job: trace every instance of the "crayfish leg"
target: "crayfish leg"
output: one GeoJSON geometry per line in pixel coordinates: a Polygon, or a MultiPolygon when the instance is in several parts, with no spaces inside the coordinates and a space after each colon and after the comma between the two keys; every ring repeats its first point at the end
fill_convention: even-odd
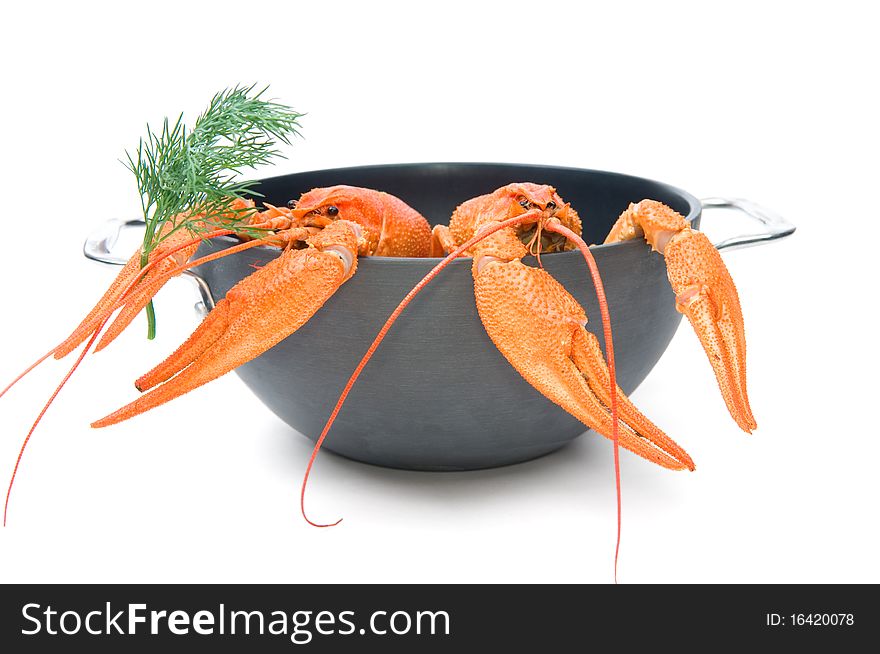
{"type": "Polygon", "coordinates": [[[437,225],[432,228],[431,249],[431,257],[443,257],[447,255],[456,248],[456,242],[448,226],[444,225],[437,225]]]}

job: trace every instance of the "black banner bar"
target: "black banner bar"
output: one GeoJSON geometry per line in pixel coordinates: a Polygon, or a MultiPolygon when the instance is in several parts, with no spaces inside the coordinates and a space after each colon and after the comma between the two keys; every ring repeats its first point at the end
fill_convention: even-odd
{"type": "Polygon", "coordinates": [[[563,651],[605,643],[621,646],[673,646],[680,651],[701,650],[718,645],[842,645],[871,642],[877,634],[880,609],[876,586],[804,585],[772,586],[595,586],[505,585],[483,586],[439,585],[135,585],[17,585],[0,589],[0,642],[8,652],[37,647],[39,651],[62,651],[75,645],[91,652],[117,651],[131,644],[142,644],[170,652],[208,648],[212,651],[339,651],[367,647],[386,651],[433,652],[491,643],[494,651],[563,651]]]}

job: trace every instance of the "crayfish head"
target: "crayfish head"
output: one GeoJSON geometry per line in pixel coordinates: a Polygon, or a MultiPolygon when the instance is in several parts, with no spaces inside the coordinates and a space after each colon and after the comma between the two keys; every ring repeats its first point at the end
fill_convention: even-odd
{"type": "Polygon", "coordinates": [[[365,232],[362,244],[361,255],[375,250],[383,227],[384,211],[381,201],[382,193],[363,188],[341,185],[331,187],[315,188],[303,194],[299,200],[289,202],[288,207],[301,226],[324,228],[339,220],[348,220],[361,226],[365,232]]]}
{"type": "Polygon", "coordinates": [[[523,243],[540,252],[555,252],[574,248],[561,234],[544,231],[543,227],[548,220],[556,220],[577,233],[581,234],[581,222],[576,212],[559,195],[553,186],[525,182],[511,184],[498,190],[506,208],[506,216],[512,218],[532,211],[535,220],[528,220],[515,228],[518,237],[523,243]]]}
{"type": "Polygon", "coordinates": [[[528,182],[510,184],[502,189],[504,198],[512,203],[510,217],[517,215],[513,206],[518,206],[520,214],[536,208],[549,215],[553,215],[564,204],[553,186],[543,185],[528,182]]]}
{"type": "Polygon", "coordinates": [[[352,219],[353,202],[356,196],[352,187],[344,186],[332,186],[334,187],[315,188],[305,193],[297,200],[290,200],[287,205],[296,219],[302,222],[302,226],[313,226],[324,227],[337,219],[352,219]]]}

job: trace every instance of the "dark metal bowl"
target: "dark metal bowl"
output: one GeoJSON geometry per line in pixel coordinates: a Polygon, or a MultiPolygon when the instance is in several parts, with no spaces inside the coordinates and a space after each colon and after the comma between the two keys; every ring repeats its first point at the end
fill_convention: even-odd
{"type": "MultiPolygon", "coordinates": [[[[389,333],[351,393],[324,445],[327,449],[350,458],[382,466],[426,470],[458,470],[491,467],[524,461],[554,451],[586,431],[585,426],[530,387],[493,346],[480,321],[475,306],[470,259],[454,262],[415,299],[389,333]]],[[[357,272],[301,330],[236,371],[248,386],[279,417],[312,440],[318,436],[348,378],[381,326],[405,294],[437,263],[437,259],[361,258],[357,272]]],[[[346,184],[383,190],[400,197],[436,224],[447,223],[457,204],[517,180],[550,184],[581,214],[586,242],[601,242],[620,212],[631,202],[652,198],[670,205],[698,227],[702,204],[690,194],[671,186],[637,177],[591,170],[525,165],[453,163],[433,163],[361,167],[299,173],[262,180],[258,189],[271,204],[282,204],[314,187],[346,184]]],[[[680,321],[661,257],[640,240],[592,248],[604,281],[613,324],[619,385],[629,394],[641,383],[666,349],[680,321]]],[[[545,268],[584,306],[590,319],[588,326],[603,341],[597,299],[581,255],[576,251],[542,256],[545,268]]],[[[218,298],[259,265],[278,255],[278,250],[260,247],[216,261],[197,270],[218,298]]],[[[201,246],[200,255],[236,242],[232,239],[216,239],[201,246]]]]}

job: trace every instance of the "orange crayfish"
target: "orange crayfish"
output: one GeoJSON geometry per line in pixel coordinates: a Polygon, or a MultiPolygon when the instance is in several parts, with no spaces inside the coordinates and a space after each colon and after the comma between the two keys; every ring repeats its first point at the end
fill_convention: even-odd
{"type": "MultiPolygon", "coordinates": [[[[548,185],[512,184],[459,205],[448,226],[436,226],[433,231],[433,254],[438,255],[453,251],[486,228],[517,217],[519,221],[470,246],[465,252],[473,257],[474,288],[479,315],[492,341],[516,370],[541,393],[599,433],[611,436],[609,374],[596,337],[584,328],[587,318],[581,306],[543,269],[524,265],[521,260],[528,253],[552,252],[577,247],[582,224],[576,212],[548,185]]],[[[756,428],[746,393],[744,327],[737,292],[717,250],[703,234],[691,228],[683,217],[657,201],[646,200],[630,206],[616,222],[604,243],[644,237],[653,249],[664,255],[678,310],[687,316],[705,348],[732,417],[746,432],[756,428]]],[[[620,390],[621,446],[667,468],[694,468],[690,457],[638,411],[620,390]]]]}
{"type": "Polygon", "coordinates": [[[147,264],[141,268],[140,252],[136,252],[89,314],[65,340],[38,360],[1,392],[3,396],[25,374],[49,357],[63,358],[87,339],[91,339],[39,416],[22,445],[7,492],[6,505],[26,444],[49,405],[84,357],[116,310],[120,311],[95,348],[103,349],[127,326],[166,282],[185,270],[260,244],[283,247],[282,255],[235,285],[187,340],[171,356],[136,381],[137,389],[146,393],[137,400],[91,425],[98,428],[125,420],[182,395],[230,371],[272,347],[302,326],[346,280],[356,273],[358,255],[420,257],[430,255],[431,229],[425,218],[398,198],[379,191],[345,185],[310,190],[287,207],[269,207],[258,213],[250,200],[237,200],[229,206],[230,213],[214,221],[226,226],[194,237],[183,230],[173,233],[151,253],[147,264]],[[228,249],[190,262],[202,240],[238,232],[250,240],[228,249]],[[254,239],[254,230],[265,230],[265,235],[254,239]],[[251,213],[241,220],[242,210],[251,213]]]}

